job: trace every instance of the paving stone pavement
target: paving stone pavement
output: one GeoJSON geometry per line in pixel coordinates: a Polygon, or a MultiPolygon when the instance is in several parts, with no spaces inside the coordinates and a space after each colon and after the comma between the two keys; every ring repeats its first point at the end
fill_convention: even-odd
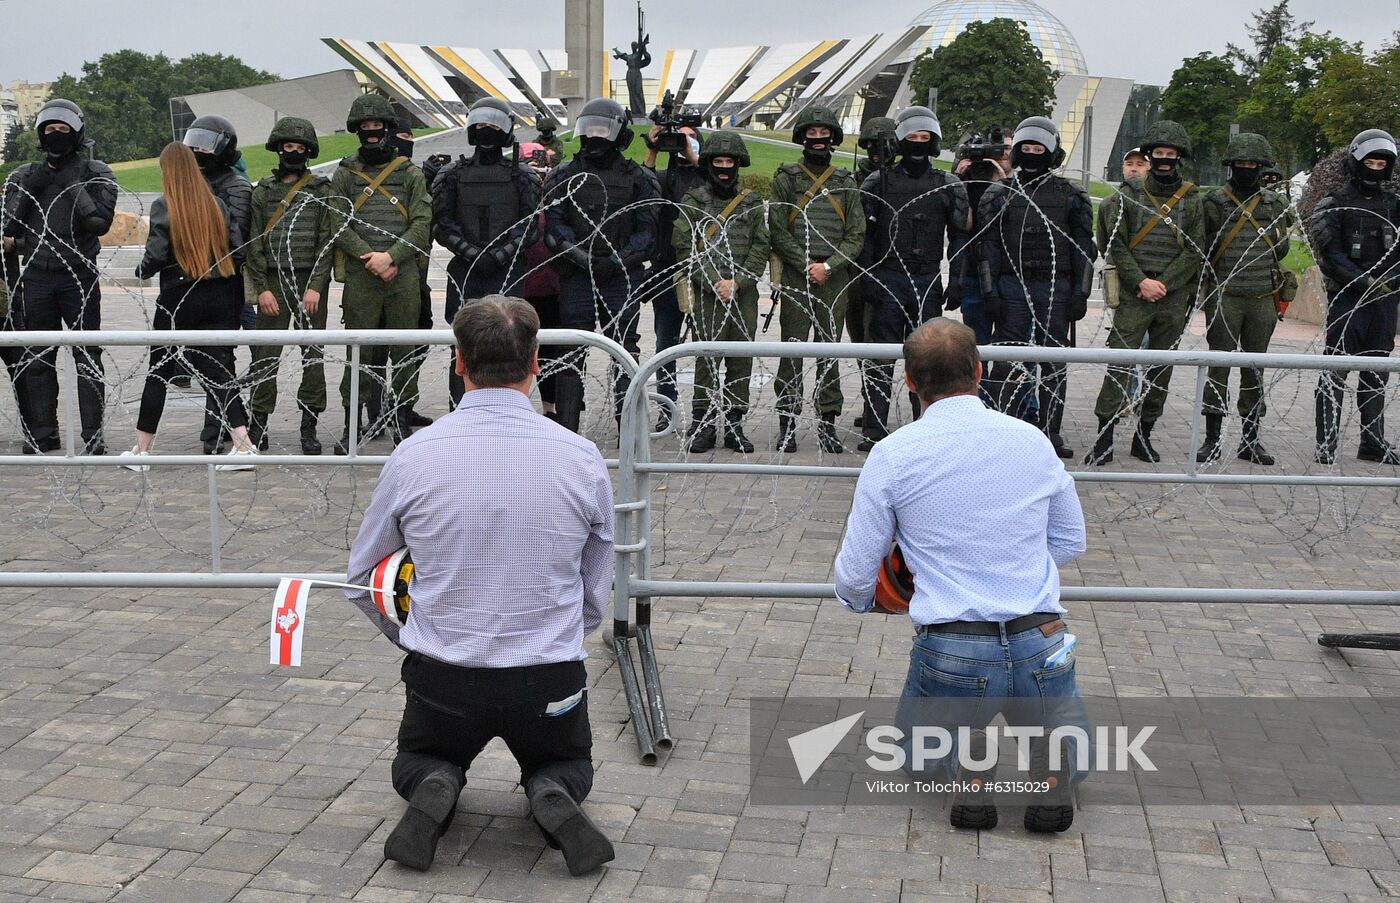
{"type": "MultiPolygon", "coordinates": [[[[433,869],[423,875],[383,862],[382,843],[404,807],[387,782],[401,700],[397,652],[331,591],[312,596],[303,668],[283,670],[265,664],[269,593],[59,589],[11,592],[0,614],[0,903],[21,900],[451,903],[458,901],[1042,901],[1350,901],[1400,895],[1400,808],[1353,805],[1294,807],[1085,807],[1063,836],[1029,836],[1012,817],[993,833],[954,832],[939,809],[881,807],[809,810],[755,805],[748,800],[748,697],[788,693],[863,697],[898,693],[907,665],[908,621],[852,614],[819,600],[661,599],[654,626],[677,746],[656,768],[639,765],[614,662],[597,636],[587,646],[598,783],[587,807],[617,844],[617,860],[597,875],[573,879],[529,823],[512,760],[499,742],[478,759],[433,869]]],[[[1397,585],[1396,493],[1083,484],[1080,489],[1090,526],[1090,552],[1064,572],[1066,584],[1377,588],[1397,585]]],[[[1400,630],[1391,608],[1148,604],[1071,604],[1083,691],[1126,696],[1390,696],[1400,682],[1394,654],[1322,651],[1314,641],[1322,630],[1400,630]]],[[[0,479],[11,513],[0,526],[5,570],[198,570],[207,566],[208,518],[205,474],[5,468],[0,479]]],[[[850,497],[851,482],[674,476],[656,481],[656,574],[691,579],[827,581],[850,497]]],[[[219,477],[225,570],[338,570],[374,480],[374,468],[346,472],[293,468],[219,477]]],[[[1306,460],[1311,381],[1277,374],[1266,435],[1289,473],[1319,472],[1306,460]]],[[[1184,468],[1190,375],[1179,374],[1161,433],[1166,469],[1184,468]]],[[[1069,438],[1082,449],[1090,439],[1096,367],[1073,370],[1069,438]]],[[[158,450],[195,450],[199,399],[192,394],[173,401],[158,450]]],[[[129,430],[145,359],[137,349],[114,354],[122,398],[112,422],[129,430]]],[[[109,327],[137,326],[150,296],[113,287],[106,307],[109,327]]],[[[771,389],[763,388],[750,432],[772,461],[771,389]]],[[[610,455],[614,432],[595,379],[589,430],[610,455]]],[[[1316,339],[1307,327],[1285,323],[1279,346],[1300,350],[1316,339]]],[[[818,457],[809,427],[796,460],[854,464],[857,454],[818,457]]],[[[441,376],[424,377],[428,411],[443,411],[441,376]]],[[[295,440],[290,413],[274,418],[275,442],[295,440]]],[[[657,460],[682,460],[675,437],[657,442],[657,460]]],[[[1345,473],[1382,473],[1380,468],[1344,460],[1345,473]]],[[[1096,310],[1082,333],[1102,341],[1096,310]]],[[[858,393],[847,365],[848,412],[858,393]]]]}

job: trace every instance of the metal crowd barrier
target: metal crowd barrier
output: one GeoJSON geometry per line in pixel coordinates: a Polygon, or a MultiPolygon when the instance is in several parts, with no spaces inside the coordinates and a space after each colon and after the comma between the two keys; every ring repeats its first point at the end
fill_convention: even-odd
{"type": "MultiPolygon", "coordinates": [[[[624,400],[619,457],[613,642],[642,762],[652,765],[673,744],[651,629],[652,604],[657,597],[835,598],[833,584],[660,580],[651,578],[650,478],[654,474],[736,474],[857,479],[860,467],[735,463],[653,463],[646,405],[645,384],[665,364],[689,357],[819,358],[896,360],[902,357],[902,346],[886,344],[765,342],[697,342],[674,346],[644,361],[624,400]],[[642,681],[638,681],[629,642],[636,638],[642,681]]],[[[1078,482],[1263,486],[1400,487],[1400,476],[1365,476],[1199,473],[1193,455],[1201,440],[1203,398],[1209,366],[1304,370],[1400,372],[1400,359],[1368,357],[1267,353],[1263,354],[1010,346],[985,346],[980,349],[983,362],[1012,361],[1046,363],[1194,367],[1196,371],[1187,468],[1182,472],[1153,473],[1095,470],[1070,472],[1078,482]]],[[[1361,592],[1314,590],[1061,586],[1064,601],[1122,601],[1152,603],[1199,603],[1345,605],[1400,605],[1400,591],[1361,592]]]]}

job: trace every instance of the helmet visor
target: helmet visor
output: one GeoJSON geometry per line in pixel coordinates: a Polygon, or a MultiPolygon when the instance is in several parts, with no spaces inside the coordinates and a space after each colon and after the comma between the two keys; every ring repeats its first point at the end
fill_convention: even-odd
{"type": "Polygon", "coordinates": [[[76,113],[61,106],[50,106],[41,110],[36,122],[36,127],[41,131],[48,123],[57,122],[67,125],[72,132],[77,133],[83,129],[83,121],[76,113]]]}
{"type": "Polygon", "coordinates": [[[937,119],[930,115],[915,115],[903,119],[896,124],[895,134],[897,139],[902,140],[912,133],[920,131],[928,131],[936,138],[941,138],[941,127],[937,119]]]}
{"type": "Polygon", "coordinates": [[[510,114],[504,111],[490,107],[482,107],[470,111],[468,115],[467,124],[468,129],[483,125],[493,126],[508,135],[512,133],[514,125],[514,119],[510,114]]]}
{"type": "Polygon", "coordinates": [[[1013,137],[1013,147],[1026,142],[1037,143],[1041,145],[1051,152],[1058,150],[1059,143],[1057,137],[1050,130],[1035,126],[1029,126],[1017,130],[1013,137]]]}
{"type": "Polygon", "coordinates": [[[221,132],[200,128],[192,128],[187,130],[182,140],[183,144],[192,150],[212,154],[217,156],[228,146],[228,136],[221,132]]]}
{"type": "Polygon", "coordinates": [[[1353,159],[1360,161],[1371,155],[1381,155],[1393,160],[1397,158],[1397,146],[1394,140],[1378,135],[1358,143],[1352,152],[1353,159]]]}
{"type": "Polygon", "coordinates": [[[587,138],[603,138],[610,141],[616,141],[620,134],[623,124],[618,118],[605,116],[587,115],[578,117],[575,127],[575,133],[580,139],[587,138]]]}

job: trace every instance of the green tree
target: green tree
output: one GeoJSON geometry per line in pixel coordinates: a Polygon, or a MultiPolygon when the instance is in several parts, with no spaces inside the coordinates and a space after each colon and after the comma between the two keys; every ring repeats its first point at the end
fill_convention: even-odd
{"type": "Polygon", "coordinates": [[[268,83],[279,79],[276,74],[250,67],[237,57],[223,54],[196,53],[185,57],[172,65],[169,78],[173,97],[268,83]]]}
{"type": "Polygon", "coordinates": [[[1245,79],[1235,69],[1227,57],[1207,53],[1185,59],[1175,71],[1161,98],[1162,117],[1181,123],[1192,140],[1194,156],[1200,169],[1215,165],[1229,138],[1229,132],[1246,89],[1245,79]]]}
{"type": "Polygon", "coordinates": [[[1326,59],[1314,89],[1301,99],[1300,106],[1311,119],[1329,146],[1346,145],[1356,133],[1369,128],[1382,128],[1393,131],[1400,122],[1400,32],[1393,42],[1368,58],[1354,52],[1338,52],[1326,59]]]}
{"type": "Polygon", "coordinates": [[[1253,47],[1252,52],[1233,43],[1227,44],[1227,58],[1238,64],[1242,74],[1252,82],[1277,48],[1287,46],[1296,46],[1300,36],[1311,29],[1313,21],[1297,22],[1289,8],[1289,0],[1280,0],[1272,6],[1252,13],[1253,25],[1246,28],[1253,47]]]}
{"type": "Polygon", "coordinates": [[[909,83],[916,98],[924,98],[931,87],[939,91],[939,117],[947,144],[989,124],[1013,126],[1026,116],[1048,116],[1052,111],[1058,75],[1044,59],[1021,22],[1005,18],[970,23],[950,44],[923,53],[915,60],[909,83]]]}
{"type": "Polygon", "coordinates": [[[1316,120],[1317,100],[1313,95],[1331,58],[1340,54],[1361,56],[1361,44],[1347,42],[1329,33],[1304,33],[1295,45],[1279,46],[1264,64],[1239,107],[1239,118],[1245,128],[1266,135],[1282,162],[1293,168],[1310,168],[1333,147],[1316,120]]]}

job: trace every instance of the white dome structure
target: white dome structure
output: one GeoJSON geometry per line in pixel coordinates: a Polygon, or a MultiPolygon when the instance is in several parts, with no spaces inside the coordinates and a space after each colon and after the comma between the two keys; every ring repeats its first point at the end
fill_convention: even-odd
{"type": "Polygon", "coordinates": [[[928,31],[919,38],[901,62],[910,62],[926,50],[948,45],[972,22],[1003,18],[1013,19],[1024,24],[1032,41],[1050,66],[1061,75],[1087,75],[1088,71],[1081,49],[1071,32],[1057,17],[1031,0],[944,0],[918,14],[909,26],[928,26],[928,31]]]}

